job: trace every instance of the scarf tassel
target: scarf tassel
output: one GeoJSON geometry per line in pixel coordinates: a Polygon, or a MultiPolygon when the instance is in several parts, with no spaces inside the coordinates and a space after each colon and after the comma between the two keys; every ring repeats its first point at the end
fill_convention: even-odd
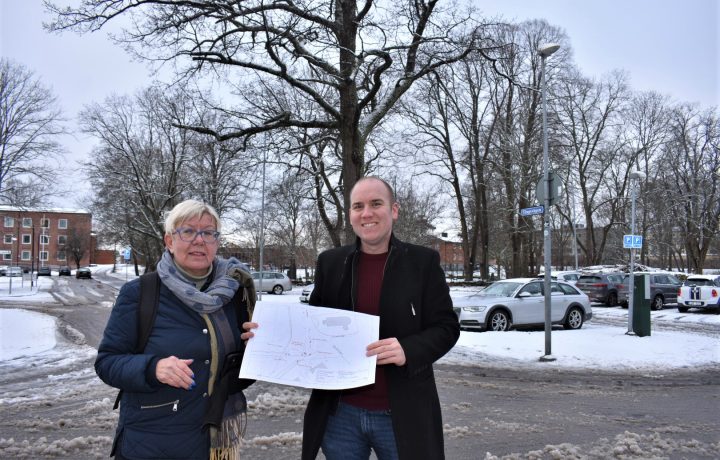
{"type": "Polygon", "coordinates": [[[247,424],[247,417],[245,411],[223,419],[221,425],[218,429],[212,427],[210,456],[210,460],[239,460],[240,456],[240,449],[247,424]]]}

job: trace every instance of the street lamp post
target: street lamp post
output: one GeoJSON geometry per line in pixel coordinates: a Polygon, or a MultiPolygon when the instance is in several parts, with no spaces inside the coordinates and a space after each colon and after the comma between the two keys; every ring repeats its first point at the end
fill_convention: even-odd
{"type": "Polygon", "coordinates": [[[12,285],[14,274],[13,269],[12,271],[13,265],[13,259],[16,253],[15,247],[15,243],[18,239],[14,236],[12,236],[11,241],[11,255],[9,273],[9,293],[7,294],[11,295],[12,293],[12,285]]]}
{"type": "Polygon", "coordinates": [[[560,44],[551,43],[540,46],[537,51],[541,58],[542,97],[543,113],[542,121],[543,135],[543,165],[544,199],[543,227],[544,241],[543,245],[544,257],[544,305],[545,327],[545,355],[540,358],[541,361],[554,361],[551,352],[551,241],[550,216],[551,193],[550,182],[547,125],[547,103],[546,58],[554,53],[560,48],[560,44]]]}
{"type": "MultiPolygon", "coordinates": [[[[633,334],[634,296],[634,274],[635,252],[635,248],[631,246],[630,253],[630,259],[628,295],[628,327],[627,334],[633,334]]],[[[639,184],[645,177],[644,173],[637,171],[633,171],[629,176],[631,183],[631,235],[635,235],[635,210],[637,194],[637,188],[639,184]]]]}
{"type": "Polygon", "coordinates": [[[259,288],[257,291],[257,300],[262,301],[264,266],[264,237],[265,215],[265,196],[266,174],[266,160],[267,154],[265,150],[263,153],[262,175],[261,208],[261,226],[260,231],[259,254],[259,288]]]}

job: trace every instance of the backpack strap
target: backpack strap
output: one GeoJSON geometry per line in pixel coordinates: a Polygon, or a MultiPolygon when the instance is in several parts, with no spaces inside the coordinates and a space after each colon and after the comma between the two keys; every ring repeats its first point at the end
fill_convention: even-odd
{"type": "Polygon", "coordinates": [[[136,346],[135,353],[141,353],[147,344],[157,313],[159,303],[160,283],[160,279],[157,272],[150,272],[140,276],[140,295],[138,315],[138,339],[136,346]]]}
{"type": "MultiPolygon", "coordinates": [[[[140,275],[140,293],[137,323],[137,341],[134,351],[135,355],[144,351],[156,318],[159,301],[160,285],[160,279],[157,272],[151,272],[140,275]]],[[[123,391],[119,390],[118,394],[114,403],[113,410],[117,409],[122,396],[123,391]]]]}

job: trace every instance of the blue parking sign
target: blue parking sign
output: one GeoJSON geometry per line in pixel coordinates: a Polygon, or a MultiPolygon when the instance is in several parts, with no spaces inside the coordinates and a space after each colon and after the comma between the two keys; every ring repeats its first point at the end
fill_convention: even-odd
{"type": "Polygon", "coordinates": [[[639,249],[643,247],[642,246],[643,239],[642,235],[623,235],[623,248],[639,249]]]}
{"type": "Polygon", "coordinates": [[[126,261],[130,260],[131,256],[131,249],[129,248],[127,248],[124,250],[123,257],[126,261]]]}

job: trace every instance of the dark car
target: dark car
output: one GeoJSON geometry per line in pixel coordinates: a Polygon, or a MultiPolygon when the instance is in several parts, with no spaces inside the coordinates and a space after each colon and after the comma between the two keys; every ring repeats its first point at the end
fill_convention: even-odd
{"type": "Polygon", "coordinates": [[[39,267],[37,271],[37,276],[51,276],[51,271],[50,267],[44,266],[43,267],[39,267]]]}
{"type": "Polygon", "coordinates": [[[84,267],[76,270],[76,275],[75,275],[77,279],[84,278],[91,279],[92,277],[91,271],[88,267],[84,267]]]}
{"type": "MultiPolygon", "coordinates": [[[[662,310],[665,304],[672,304],[677,303],[678,292],[683,283],[673,274],[667,273],[643,272],[635,272],[633,277],[646,276],[649,281],[649,290],[652,310],[662,310]]],[[[629,288],[629,275],[625,275],[624,283],[624,295],[625,299],[622,303],[622,308],[628,308],[627,292],[629,288]]]]}
{"type": "Polygon", "coordinates": [[[611,273],[584,273],[578,279],[575,286],[586,294],[587,294],[591,301],[603,303],[609,306],[614,306],[626,299],[626,289],[623,285],[623,281],[625,274],[621,272],[615,272],[611,273]]]}
{"type": "Polygon", "coordinates": [[[64,266],[59,269],[59,276],[71,276],[71,270],[68,266],[64,266]]]}

